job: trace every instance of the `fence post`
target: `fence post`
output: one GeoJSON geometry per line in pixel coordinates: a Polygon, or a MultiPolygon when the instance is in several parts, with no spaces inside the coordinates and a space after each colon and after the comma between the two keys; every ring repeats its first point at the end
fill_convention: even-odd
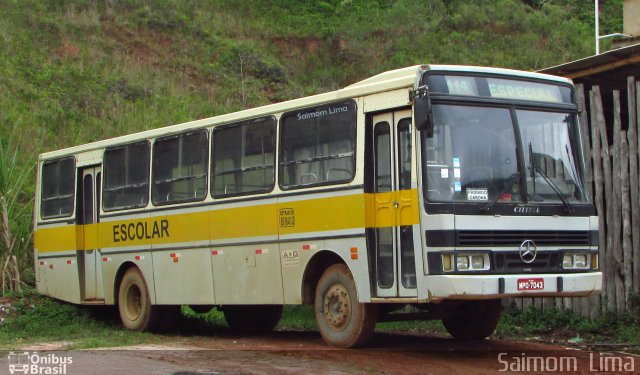
{"type": "Polygon", "coordinates": [[[621,185],[622,189],[621,193],[622,223],[622,260],[622,274],[624,285],[625,308],[630,310],[630,297],[632,290],[632,249],[631,226],[630,192],[629,175],[629,148],[627,140],[627,134],[623,131],[621,135],[621,185]]]}
{"type": "MultiPolygon", "coordinates": [[[[592,145],[591,152],[591,158],[593,165],[594,187],[594,200],[598,216],[599,228],[599,241],[598,245],[599,251],[599,264],[601,272],[605,275],[606,265],[606,253],[605,249],[606,243],[606,238],[605,215],[603,197],[603,185],[602,166],[600,154],[600,139],[598,131],[598,121],[596,111],[596,97],[595,92],[592,88],[589,93],[590,107],[590,129],[592,145]]],[[[600,302],[598,312],[602,312],[607,304],[606,290],[608,282],[607,278],[603,277],[602,291],[600,295],[600,302]]]]}
{"type": "Polygon", "coordinates": [[[596,157],[601,159],[602,193],[602,205],[603,211],[598,212],[601,218],[600,235],[601,241],[604,237],[606,244],[601,247],[604,256],[600,258],[603,263],[603,267],[606,289],[604,296],[606,309],[611,311],[615,309],[616,302],[615,291],[615,265],[613,257],[613,247],[609,233],[612,229],[608,221],[613,216],[612,212],[613,206],[611,203],[612,187],[612,175],[608,141],[605,121],[600,90],[598,86],[594,86],[592,90],[594,99],[592,104],[595,114],[595,121],[592,123],[599,133],[599,151],[596,157]],[[604,202],[607,203],[605,207],[604,202]]]}
{"type": "Polygon", "coordinates": [[[632,210],[632,242],[633,250],[632,254],[633,262],[633,274],[628,277],[633,277],[634,293],[640,293],[640,193],[640,179],[639,175],[640,153],[640,82],[633,83],[634,78],[630,76],[628,80],[629,96],[629,132],[628,132],[630,151],[630,165],[631,173],[630,177],[632,210]]]}

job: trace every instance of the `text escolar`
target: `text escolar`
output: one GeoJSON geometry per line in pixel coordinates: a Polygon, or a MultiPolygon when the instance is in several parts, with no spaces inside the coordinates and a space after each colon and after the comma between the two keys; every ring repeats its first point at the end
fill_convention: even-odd
{"type": "Polygon", "coordinates": [[[130,241],[137,240],[161,238],[169,237],[169,224],[168,220],[162,220],[158,221],[153,221],[153,223],[146,222],[142,222],[114,225],[113,228],[113,242],[130,241]]]}

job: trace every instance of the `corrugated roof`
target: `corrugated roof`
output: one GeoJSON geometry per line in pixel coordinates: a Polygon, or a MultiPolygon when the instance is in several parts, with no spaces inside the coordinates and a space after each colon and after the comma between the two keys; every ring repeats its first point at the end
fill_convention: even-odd
{"type": "Polygon", "coordinates": [[[570,78],[579,83],[582,80],[591,81],[592,84],[605,83],[609,85],[626,84],[626,76],[636,76],[640,75],[640,43],[612,50],[596,55],[563,64],[543,69],[538,72],[544,73],[558,75],[570,78]]]}

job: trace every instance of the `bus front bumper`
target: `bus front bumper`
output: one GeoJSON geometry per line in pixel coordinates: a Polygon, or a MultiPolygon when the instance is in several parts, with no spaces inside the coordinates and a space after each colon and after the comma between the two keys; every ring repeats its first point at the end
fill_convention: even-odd
{"type": "Polygon", "coordinates": [[[435,275],[426,277],[427,293],[427,300],[434,301],[449,299],[488,299],[510,297],[558,297],[589,296],[598,294],[602,287],[602,272],[590,272],[588,273],[557,274],[501,275],[435,275]]]}

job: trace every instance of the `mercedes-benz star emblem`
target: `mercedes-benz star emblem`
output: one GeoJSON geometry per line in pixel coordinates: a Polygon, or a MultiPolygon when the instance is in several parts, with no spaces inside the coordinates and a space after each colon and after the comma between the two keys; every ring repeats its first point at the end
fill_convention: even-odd
{"type": "Polygon", "coordinates": [[[519,249],[519,255],[522,261],[527,264],[532,263],[535,259],[537,255],[537,247],[535,243],[531,240],[525,240],[520,244],[519,249]]]}

